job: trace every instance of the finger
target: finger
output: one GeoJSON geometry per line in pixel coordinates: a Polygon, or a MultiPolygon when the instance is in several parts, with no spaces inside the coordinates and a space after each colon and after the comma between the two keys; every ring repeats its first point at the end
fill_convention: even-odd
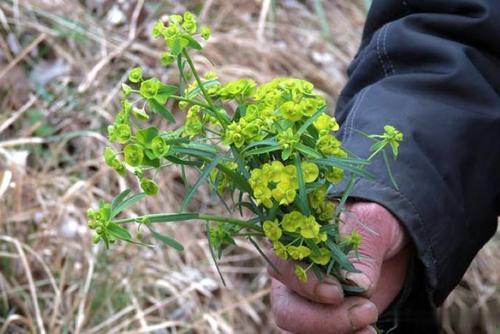
{"type": "Polygon", "coordinates": [[[370,300],[376,305],[381,314],[394,300],[401,291],[406,274],[407,273],[408,259],[410,248],[406,247],[395,256],[384,262],[382,266],[380,279],[376,290],[370,300]]]}
{"type": "Polygon", "coordinates": [[[369,326],[361,330],[355,332],[355,334],[377,334],[377,332],[375,328],[371,326],[369,326]]]}
{"type": "Polygon", "coordinates": [[[337,334],[350,333],[365,328],[377,320],[378,312],[376,307],[373,303],[366,299],[361,297],[350,297],[345,299],[344,303],[337,306],[315,303],[303,298],[288,288],[276,279],[272,279],[272,285],[271,300],[272,310],[277,326],[285,330],[295,333],[333,333],[337,334]]]}
{"type": "Polygon", "coordinates": [[[384,260],[390,258],[402,248],[404,233],[397,219],[388,211],[376,203],[358,202],[348,206],[349,211],[342,213],[341,218],[343,222],[340,226],[340,232],[343,236],[350,234],[354,230],[361,234],[362,240],[358,250],[359,257],[351,257],[354,266],[361,273],[347,273],[345,278],[366,290],[365,295],[371,297],[379,280],[381,267],[384,260]]]}
{"type": "Polygon", "coordinates": [[[295,274],[294,269],[296,264],[291,261],[284,261],[273,254],[269,254],[270,259],[275,265],[279,272],[277,272],[272,268],[268,266],[268,272],[270,276],[278,280],[298,294],[308,299],[319,303],[332,304],[336,305],[341,303],[343,300],[343,291],[339,282],[332,278],[325,276],[322,282],[318,281],[317,277],[312,272],[308,272],[308,277],[307,282],[300,281],[295,274]]]}

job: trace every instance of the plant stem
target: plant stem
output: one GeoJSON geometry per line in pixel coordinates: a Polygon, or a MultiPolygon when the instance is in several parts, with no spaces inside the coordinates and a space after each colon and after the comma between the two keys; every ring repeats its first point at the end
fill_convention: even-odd
{"type": "Polygon", "coordinates": [[[232,218],[217,216],[213,215],[199,214],[199,219],[210,221],[223,222],[239,226],[244,227],[260,232],[262,232],[262,229],[257,225],[240,220],[232,218]]]}
{"type": "Polygon", "coordinates": [[[264,236],[264,234],[256,232],[250,232],[248,233],[238,233],[233,235],[236,236],[241,237],[256,236],[264,236]]]}
{"type": "Polygon", "coordinates": [[[183,49],[183,54],[194,76],[196,81],[202,92],[210,108],[213,112],[217,112],[216,111],[215,107],[210,97],[207,93],[204,86],[194,65],[187,51],[183,49]]]}
{"type": "Polygon", "coordinates": [[[382,146],[371,154],[367,159],[367,160],[371,161],[377,154],[384,150],[387,145],[387,142],[386,144],[382,146]]]}
{"type": "Polygon", "coordinates": [[[250,223],[249,222],[232,218],[220,216],[204,214],[185,214],[189,216],[184,219],[169,220],[168,217],[173,215],[169,213],[168,214],[162,213],[158,214],[153,214],[130,218],[121,219],[112,221],[116,224],[121,224],[140,221],[138,220],[144,219],[152,221],[152,223],[165,222],[185,221],[190,220],[201,220],[208,221],[221,222],[230,224],[235,225],[262,233],[262,229],[258,225],[250,223]]]}
{"type": "Polygon", "coordinates": [[[210,109],[212,108],[210,105],[194,100],[182,97],[180,96],[172,95],[168,98],[171,98],[175,100],[188,102],[193,104],[196,105],[197,105],[206,109],[210,109]]]}

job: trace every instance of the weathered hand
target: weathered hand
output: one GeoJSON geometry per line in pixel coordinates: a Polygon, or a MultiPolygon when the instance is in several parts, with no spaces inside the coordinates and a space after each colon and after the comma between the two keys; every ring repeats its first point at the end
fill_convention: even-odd
{"type": "Polygon", "coordinates": [[[329,278],[319,283],[314,274],[309,273],[307,284],[301,282],[295,277],[293,263],[272,256],[273,261],[279,270],[279,274],[271,268],[267,269],[272,278],[272,292],[271,297],[272,309],[277,325],[282,329],[296,333],[373,333],[374,329],[369,327],[394,299],[401,289],[405,277],[408,254],[406,233],[397,220],[388,210],[378,204],[369,202],[355,202],[346,206],[349,212],[340,218],[345,222],[341,227],[341,234],[348,234],[355,228],[363,237],[359,250],[359,259],[353,257],[352,262],[362,273],[347,273],[346,278],[366,290],[362,297],[344,297],[339,281],[329,278]]]}

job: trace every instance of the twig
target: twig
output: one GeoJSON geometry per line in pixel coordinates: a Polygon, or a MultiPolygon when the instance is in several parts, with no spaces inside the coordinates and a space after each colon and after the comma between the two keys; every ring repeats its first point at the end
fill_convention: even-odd
{"type": "Polygon", "coordinates": [[[13,68],[31,51],[48,36],[44,33],[41,33],[38,37],[27,46],[23,51],[4,68],[0,71],[0,79],[13,68]]]}
{"type": "Polygon", "coordinates": [[[35,96],[31,96],[29,100],[17,111],[12,114],[10,118],[9,118],[4,122],[0,125],[0,133],[1,133],[13,123],[26,111],[30,108],[37,99],[37,97],[35,96]]]}
{"type": "Polygon", "coordinates": [[[130,298],[134,307],[136,311],[136,317],[139,321],[142,330],[149,327],[149,326],[145,318],[144,311],[140,306],[138,301],[133,291],[127,278],[125,278],[124,283],[127,290],[129,292],[130,298]]]}
{"type": "Polygon", "coordinates": [[[0,239],[10,243],[14,244],[19,255],[23,266],[25,270],[29,286],[30,293],[32,298],[38,330],[40,334],[45,334],[46,332],[44,328],[40,310],[38,302],[38,298],[35,286],[31,272],[31,268],[29,266],[26,256],[23,250],[20,242],[16,239],[3,235],[5,236],[0,236],[0,239]]]}
{"type": "Polygon", "coordinates": [[[271,1],[269,0],[264,0],[261,9],[260,13],[258,26],[257,31],[257,37],[258,41],[262,42],[264,39],[264,34],[266,23],[267,18],[271,5],[271,1]]]}
{"type": "Polygon", "coordinates": [[[129,40],[134,40],[137,34],[137,23],[139,16],[140,13],[144,4],[144,0],[138,0],[133,12],[131,20],[131,28],[129,32],[129,40]]]}
{"type": "Polygon", "coordinates": [[[85,304],[90,286],[93,277],[94,265],[94,261],[91,256],[88,256],[89,269],[87,275],[83,289],[81,291],[80,298],[80,302],[78,308],[78,312],[76,320],[75,331],[76,334],[79,334],[83,325],[85,318],[84,312],[85,308],[85,304]]]}

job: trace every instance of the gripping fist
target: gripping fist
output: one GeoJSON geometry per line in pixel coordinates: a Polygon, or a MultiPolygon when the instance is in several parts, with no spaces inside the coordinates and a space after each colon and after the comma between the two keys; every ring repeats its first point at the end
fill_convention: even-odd
{"type": "Polygon", "coordinates": [[[300,282],[295,276],[293,263],[271,256],[272,260],[280,272],[267,268],[272,280],[272,291],[271,295],[272,311],[278,326],[284,330],[296,333],[333,333],[337,334],[348,333],[375,333],[374,328],[369,326],[377,320],[378,315],[386,309],[400,292],[404,282],[408,258],[407,236],[405,231],[396,218],[385,208],[373,202],[353,202],[346,206],[348,211],[340,216],[343,223],[340,227],[341,234],[348,235],[354,228],[361,234],[363,239],[359,248],[359,258],[352,258],[351,260],[360,273],[345,273],[345,277],[354,284],[365,289],[362,297],[344,297],[340,283],[331,277],[319,282],[314,274],[309,273],[307,283],[300,282]]]}

